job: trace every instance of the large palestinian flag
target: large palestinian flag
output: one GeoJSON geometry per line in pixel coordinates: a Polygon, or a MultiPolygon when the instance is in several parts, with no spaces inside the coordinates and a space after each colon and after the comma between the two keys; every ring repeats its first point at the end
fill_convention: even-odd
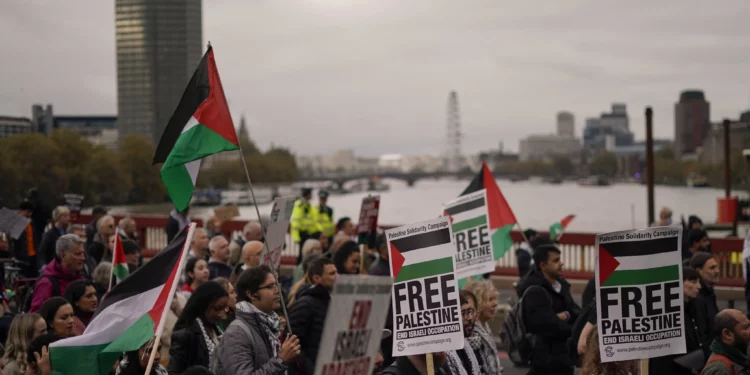
{"type": "Polygon", "coordinates": [[[454,259],[455,247],[452,243],[450,230],[446,224],[445,228],[409,236],[403,236],[389,241],[390,260],[394,282],[396,283],[454,272],[454,259]]]}
{"type": "Polygon", "coordinates": [[[61,375],[105,375],[109,373],[117,358],[124,352],[136,350],[157,334],[169,296],[173,293],[175,283],[179,281],[178,269],[186,254],[190,241],[188,234],[195,224],[186,227],[162,252],[121,282],[115,285],[105,297],[83,335],[58,341],[50,345],[50,357],[53,373],[61,375]]]}
{"type": "Polygon", "coordinates": [[[514,243],[510,237],[510,232],[517,222],[513,212],[505,199],[498,186],[493,175],[484,162],[480,171],[473,179],[469,185],[461,194],[462,196],[482,190],[486,188],[487,206],[490,233],[492,241],[494,256],[495,260],[501,259],[514,243]]]}
{"type": "Polygon", "coordinates": [[[605,243],[599,245],[599,285],[603,287],[641,285],[680,280],[680,264],[681,258],[679,254],[678,236],[663,238],[605,243]]]}
{"type": "Polygon", "coordinates": [[[239,149],[239,143],[228,107],[215,61],[212,49],[210,45],[191,79],[175,112],[172,116],[162,135],[153,160],[154,164],[163,163],[161,170],[161,177],[172,200],[178,210],[182,211],[189,205],[197,179],[202,159],[212,154],[239,149]]]}

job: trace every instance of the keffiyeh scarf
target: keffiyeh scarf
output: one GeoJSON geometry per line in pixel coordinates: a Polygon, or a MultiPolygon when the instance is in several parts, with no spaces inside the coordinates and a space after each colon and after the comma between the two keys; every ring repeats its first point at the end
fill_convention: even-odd
{"type": "Polygon", "coordinates": [[[501,373],[498,355],[494,339],[487,326],[481,323],[476,323],[472,336],[466,339],[472,349],[478,352],[482,359],[485,368],[488,374],[499,374],[501,373]]]}
{"type": "Polygon", "coordinates": [[[453,375],[480,375],[480,370],[479,365],[473,351],[471,347],[465,346],[464,351],[468,358],[471,366],[471,373],[467,373],[467,370],[461,360],[456,350],[453,350],[446,352],[447,356],[447,363],[453,375]]]}
{"type": "Polygon", "coordinates": [[[270,315],[261,311],[249,302],[244,301],[239,303],[235,306],[237,310],[246,313],[251,314],[256,316],[260,322],[260,325],[263,331],[267,336],[269,341],[271,344],[273,352],[273,358],[277,358],[280,352],[281,343],[279,338],[280,334],[279,330],[280,324],[280,318],[275,312],[270,315]]]}
{"type": "Polygon", "coordinates": [[[201,331],[208,350],[209,356],[209,363],[212,363],[214,352],[216,346],[220,340],[222,332],[217,332],[217,336],[215,341],[211,339],[207,332],[201,319],[196,319],[196,320],[201,331]]]}

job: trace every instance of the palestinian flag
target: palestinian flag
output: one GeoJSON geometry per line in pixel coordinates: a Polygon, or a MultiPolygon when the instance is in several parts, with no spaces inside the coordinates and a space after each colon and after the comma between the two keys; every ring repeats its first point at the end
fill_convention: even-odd
{"type": "Polygon", "coordinates": [[[680,272],[681,256],[678,247],[678,237],[667,237],[655,239],[636,241],[624,241],[600,244],[598,260],[599,270],[598,278],[601,287],[641,285],[680,280],[680,272]]]}
{"type": "Polygon", "coordinates": [[[113,287],[103,300],[83,335],[58,341],[50,345],[50,357],[53,373],[63,375],[105,375],[109,373],[117,358],[124,352],[136,350],[155,336],[163,322],[164,312],[169,298],[179,280],[178,273],[190,243],[189,235],[196,224],[192,224],[186,228],[159,254],[120,283],[113,287]]]}
{"type": "Polygon", "coordinates": [[[160,174],[167,190],[178,211],[182,211],[189,205],[197,179],[202,159],[212,154],[239,149],[239,143],[228,107],[216,65],[212,48],[210,46],[191,79],[175,112],[172,116],[162,135],[153,160],[154,164],[163,163],[160,174]]]}
{"type": "Polygon", "coordinates": [[[113,275],[116,279],[117,283],[119,283],[126,278],[129,274],[129,270],[125,255],[121,237],[119,233],[119,227],[116,231],[115,240],[115,246],[113,254],[112,270],[112,274],[110,278],[110,283],[113,275]]]}
{"type": "Polygon", "coordinates": [[[490,232],[495,260],[501,259],[514,243],[510,237],[510,232],[517,222],[513,212],[501,192],[492,174],[484,161],[481,170],[474,178],[469,185],[461,194],[462,196],[482,190],[486,188],[487,206],[490,232]]]}
{"type": "Polygon", "coordinates": [[[555,239],[562,235],[564,231],[572,220],[575,218],[575,215],[568,215],[560,221],[553,224],[549,227],[550,238],[555,239]]]}
{"type": "Polygon", "coordinates": [[[449,227],[429,232],[403,237],[389,241],[391,273],[396,283],[454,272],[454,259],[455,247],[451,241],[451,233],[449,227]]]}

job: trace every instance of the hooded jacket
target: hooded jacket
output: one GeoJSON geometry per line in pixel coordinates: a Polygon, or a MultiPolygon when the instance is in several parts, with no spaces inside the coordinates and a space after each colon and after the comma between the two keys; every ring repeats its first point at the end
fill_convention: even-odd
{"type": "Polygon", "coordinates": [[[237,310],[235,321],[228,326],[221,340],[214,353],[214,361],[211,365],[212,372],[216,375],[279,375],[284,374],[288,367],[279,357],[274,358],[272,344],[261,326],[261,322],[258,316],[259,312],[246,312],[237,310]]]}
{"type": "Polygon", "coordinates": [[[298,338],[301,346],[301,354],[295,359],[295,363],[290,368],[290,374],[313,375],[315,368],[315,363],[317,356],[324,329],[325,320],[331,297],[328,289],[321,285],[315,285],[299,292],[294,303],[289,310],[288,325],[298,338]]]}
{"type": "Polygon", "coordinates": [[[54,296],[60,296],[64,295],[65,291],[70,284],[75,281],[84,278],[80,271],[74,273],[64,269],[57,259],[54,259],[44,268],[43,277],[38,280],[34,288],[30,312],[38,312],[44,302],[54,296]],[[60,295],[56,295],[54,290],[55,288],[52,281],[48,278],[55,278],[58,282],[60,295]]]}

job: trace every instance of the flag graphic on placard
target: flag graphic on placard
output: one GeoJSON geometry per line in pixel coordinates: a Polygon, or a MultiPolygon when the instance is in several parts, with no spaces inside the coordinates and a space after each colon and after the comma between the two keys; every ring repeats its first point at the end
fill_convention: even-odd
{"type": "Polygon", "coordinates": [[[676,264],[674,252],[678,251],[678,237],[673,237],[663,238],[630,242],[616,242],[599,244],[599,285],[605,287],[627,285],[641,285],[680,280],[680,266],[676,264]],[[648,268],[644,268],[643,264],[648,264],[648,268]]]}
{"type": "Polygon", "coordinates": [[[434,254],[435,247],[448,244],[451,245],[451,234],[449,228],[439,230],[397,239],[390,241],[390,254],[392,265],[392,275],[395,283],[421,278],[449,273],[454,271],[453,257],[435,258],[434,254]]]}
{"type": "Polygon", "coordinates": [[[212,48],[209,47],[187,86],[182,98],[163,133],[153,159],[154,164],[163,163],[160,174],[169,195],[178,211],[183,211],[190,203],[196,182],[202,159],[212,154],[239,149],[239,143],[223,90],[212,48]]]}
{"type": "Polygon", "coordinates": [[[495,260],[502,258],[511,247],[513,242],[510,236],[510,232],[517,222],[513,212],[500,190],[493,175],[486,164],[484,162],[480,171],[474,178],[469,185],[461,194],[461,196],[476,192],[486,188],[487,206],[489,225],[495,260]]]}

